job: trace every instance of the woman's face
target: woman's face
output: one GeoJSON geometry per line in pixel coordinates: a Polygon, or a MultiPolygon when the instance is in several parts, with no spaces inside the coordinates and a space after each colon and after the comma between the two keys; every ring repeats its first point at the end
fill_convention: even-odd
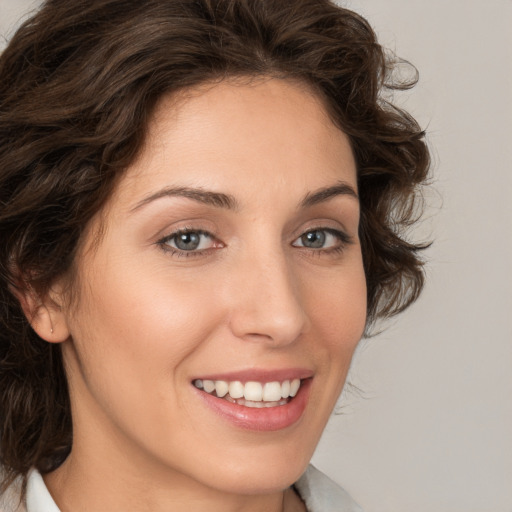
{"type": "Polygon", "coordinates": [[[93,222],[77,261],[77,302],[63,313],[71,337],[62,345],[70,386],[74,426],[73,459],[110,471],[140,474],[237,493],[271,492],[288,486],[304,471],[343,386],[354,350],[363,332],[366,314],[366,288],[358,233],[359,211],[355,163],[348,138],[331,123],[320,101],[304,87],[283,80],[272,79],[246,84],[224,82],[190,92],[186,97],[162,100],[150,124],[148,140],[136,162],[127,170],[109,203],[93,222]],[[105,229],[95,246],[100,225],[105,229]]]}

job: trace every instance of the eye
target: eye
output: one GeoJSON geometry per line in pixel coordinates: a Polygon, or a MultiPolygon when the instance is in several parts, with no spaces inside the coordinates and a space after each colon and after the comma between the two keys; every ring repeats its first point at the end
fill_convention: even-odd
{"type": "Polygon", "coordinates": [[[197,252],[209,249],[215,246],[215,241],[212,235],[207,232],[199,230],[187,230],[189,229],[176,232],[164,238],[158,242],[163,248],[176,251],[189,252],[197,252]]]}
{"type": "Polygon", "coordinates": [[[306,232],[293,242],[292,245],[296,247],[302,247],[310,249],[322,249],[326,250],[333,249],[341,249],[346,244],[350,242],[350,238],[343,232],[332,229],[322,228],[324,229],[315,229],[306,232]]]}

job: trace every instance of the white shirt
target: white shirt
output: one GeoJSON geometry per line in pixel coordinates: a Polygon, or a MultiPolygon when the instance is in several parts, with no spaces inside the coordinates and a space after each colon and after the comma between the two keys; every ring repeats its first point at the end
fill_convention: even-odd
{"type": "MultiPolygon", "coordinates": [[[[310,464],[303,476],[298,480],[294,486],[306,505],[308,512],[364,512],[342,488],[310,464]]],[[[18,507],[19,499],[19,485],[14,484],[6,494],[0,498],[0,512],[61,512],[49,492],[38,470],[31,470],[28,476],[26,499],[25,503],[18,507]]]]}

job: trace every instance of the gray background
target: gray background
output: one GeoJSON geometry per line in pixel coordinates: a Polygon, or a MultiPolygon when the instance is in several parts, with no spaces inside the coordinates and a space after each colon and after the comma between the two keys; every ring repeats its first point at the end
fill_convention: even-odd
{"type": "MultiPolygon", "coordinates": [[[[339,414],[332,417],[313,462],[351,492],[367,512],[512,512],[512,205],[512,0],[349,0],[343,4],[367,16],[383,43],[419,68],[421,83],[411,92],[396,98],[427,127],[433,155],[433,188],[427,193],[428,208],[426,218],[416,231],[416,238],[432,238],[436,241],[428,253],[428,283],[421,299],[404,315],[391,323],[380,336],[361,342],[351,373],[351,382],[363,391],[346,393],[339,414]]],[[[0,33],[8,37],[20,17],[39,2],[24,0],[0,0],[0,33]]]]}

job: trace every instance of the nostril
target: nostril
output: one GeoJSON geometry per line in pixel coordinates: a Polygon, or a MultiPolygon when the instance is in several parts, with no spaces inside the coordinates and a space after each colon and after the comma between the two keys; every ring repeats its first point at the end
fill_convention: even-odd
{"type": "Polygon", "coordinates": [[[258,342],[259,341],[263,341],[267,340],[271,341],[274,339],[270,336],[271,335],[254,332],[255,333],[247,333],[244,337],[247,339],[254,338],[254,341],[258,342]]]}

